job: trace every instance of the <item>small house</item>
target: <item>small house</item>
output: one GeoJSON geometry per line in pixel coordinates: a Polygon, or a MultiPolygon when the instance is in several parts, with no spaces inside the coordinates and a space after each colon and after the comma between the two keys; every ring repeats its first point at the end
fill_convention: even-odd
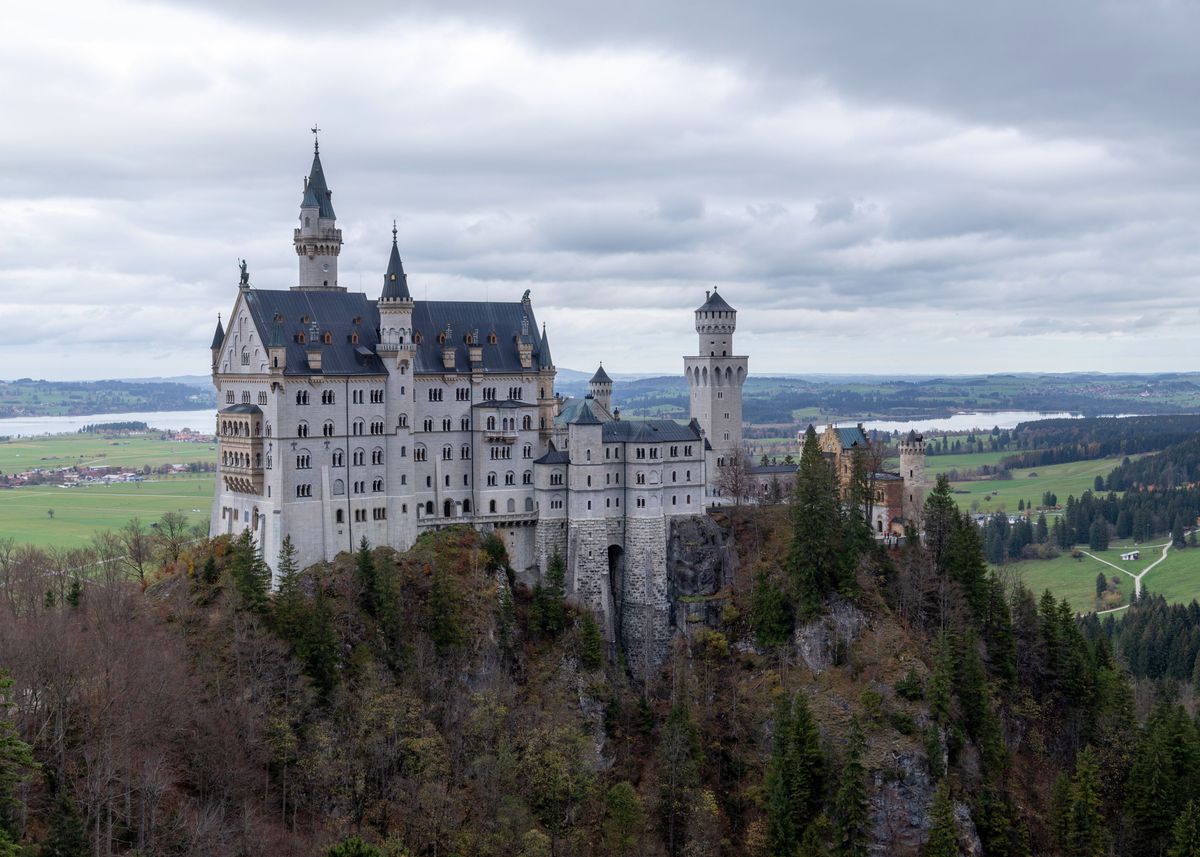
{"type": "Polygon", "coordinates": [[[1135,561],[1140,559],[1140,550],[1133,550],[1121,554],[1121,559],[1124,561],[1135,561]]]}

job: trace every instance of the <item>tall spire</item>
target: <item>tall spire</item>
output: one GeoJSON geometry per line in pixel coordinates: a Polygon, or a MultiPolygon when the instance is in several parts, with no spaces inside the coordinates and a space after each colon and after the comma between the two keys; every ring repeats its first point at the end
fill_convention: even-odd
{"type": "Polygon", "coordinates": [[[301,205],[309,205],[316,204],[319,208],[319,217],[326,219],[336,219],[331,200],[332,194],[327,185],[316,143],[314,143],[314,155],[309,175],[306,181],[304,199],[301,205]]]}
{"type": "Polygon", "coordinates": [[[212,342],[211,349],[215,350],[221,348],[223,344],[225,335],[221,320],[220,314],[218,314],[218,319],[214,335],[212,342]]]}
{"type": "Polygon", "coordinates": [[[411,300],[411,296],[408,288],[406,275],[403,268],[401,259],[398,249],[396,224],[393,220],[393,242],[381,298],[387,300],[411,300]]]}
{"type": "Polygon", "coordinates": [[[321,162],[316,134],[320,129],[315,124],[311,129],[314,135],[314,152],[309,174],[305,179],[299,215],[299,228],[294,230],[294,242],[299,264],[298,290],[316,289],[345,290],[338,283],[337,263],[342,243],[341,230],[336,227],[336,217],[332,204],[332,197],[321,162]]]}
{"type": "Polygon", "coordinates": [[[553,363],[545,324],[544,322],[539,347],[538,360],[540,368],[549,368],[553,367],[553,363]]]}

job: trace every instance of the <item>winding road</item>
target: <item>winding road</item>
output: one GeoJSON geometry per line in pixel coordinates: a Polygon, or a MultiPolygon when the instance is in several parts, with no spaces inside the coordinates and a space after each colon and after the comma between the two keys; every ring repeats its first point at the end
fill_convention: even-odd
{"type": "MultiPolygon", "coordinates": [[[[1140,597],[1142,593],[1142,578],[1166,558],[1173,543],[1169,541],[1162,545],[1162,552],[1160,557],[1145,568],[1139,573],[1135,574],[1107,560],[1086,551],[1079,551],[1084,555],[1113,568],[1120,572],[1133,578],[1135,586],[1135,597],[1140,597]]],[[[1101,615],[1120,611],[1128,608],[1128,604],[1119,607],[1101,611],[1096,614],[1101,615]]],[[[1157,545],[1150,545],[1146,548],[1160,547],[1157,545]]]]}

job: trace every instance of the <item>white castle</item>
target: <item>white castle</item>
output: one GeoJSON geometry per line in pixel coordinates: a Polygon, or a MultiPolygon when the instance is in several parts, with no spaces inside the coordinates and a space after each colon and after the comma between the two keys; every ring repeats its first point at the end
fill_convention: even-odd
{"type": "Polygon", "coordinates": [[[419,301],[412,298],[393,231],[390,257],[377,300],[339,285],[337,265],[343,241],[316,146],[293,239],[299,262],[299,284],[279,291],[251,288],[245,266],[227,329],[218,322],[212,345],[212,374],[218,397],[219,470],[210,532],[235,534],[250,528],[265,559],[274,569],[284,537],[290,536],[302,567],[356,548],[361,540],[406,550],[424,532],[462,523],[502,535],[516,573],[529,583],[540,579],[555,552],[566,561],[568,592],[604,617],[607,639],[639,640],[659,652],[669,639],[666,552],[673,519],[702,515],[716,496],[716,469],[742,449],[742,391],[748,359],[733,352],[736,312],[714,289],[695,313],[699,352],[684,359],[690,389],[691,421],[623,419],[612,406],[612,382],[601,366],[582,399],[556,395],[555,370],[545,326],[539,329],[528,290],[518,302],[419,301]]]}

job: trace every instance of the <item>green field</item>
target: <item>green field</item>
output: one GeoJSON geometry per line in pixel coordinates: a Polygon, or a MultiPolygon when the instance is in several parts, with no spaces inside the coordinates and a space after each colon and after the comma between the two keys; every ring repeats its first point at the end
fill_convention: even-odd
{"type": "Polygon", "coordinates": [[[71,434],[0,442],[0,473],[21,472],[37,468],[54,469],[80,464],[95,466],[136,466],[168,464],[185,464],[197,461],[214,461],[216,457],[215,444],[207,444],[163,441],[154,436],[107,437],[88,434],[71,434]]]}
{"type": "Polygon", "coordinates": [[[1200,600],[1200,548],[1170,549],[1165,559],[1155,564],[1160,559],[1165,539],[1145,545],[1134,545],[1129,542],[1113,542],[1107,551],[1093,552],[1084,547],[1078,548],[1092,555],[1076,559],[1066,553],[1052,560],[1031,560],[996,568],[998,574],[1018,576],[1038,596],[1048,587],[1059,599],[1065,597],[1079,613],[1095,610],[1095,580],[1098,572],[1103,572],[1109,577],[1120,575],[1123,604],[1127,605],[1133,591],[1133,578],[1116,570],[1113,566],[1135,575],[1150,569],[1141,580],[1145,591],[1164,596],[1169,602],[1187,603],[1195,599],[1200,600]],[[1139,560],[1125,562],[1120,559],[1120,553],[1136,546],[1142,554],[1139,560]],[[1111,566],[1098,560],[1106,560],[1111,566]]]}
{"type": "Polygon", "coordinates": [[[994,451],[988,452],[936,455],[925,455],[926,472],[932,476],[952,470],[963,470],[976,469],[986,465],[998,465],[1003,457],[1013,454],[1012,451],[994,451]]]}
{"type": "Polygon", "coordinates": [[[135,516],[148,524],[168,511],[182,512],[193,523],[207,520],[210,513],[214,487],[214,473],[202,473],[160,477],[145,482],[63,488],[55,486],[33,486],[0,491],[0,537],[14,537],[18,542],[49,546],[77,547],[86,544],[95,531],[118,529],[135,516]],[[55,512],[52,519],[48,513],[51,508],[55,512]]]}
{"type": "MultiPolygon", "coordinates": [[[[1106,476],[1122,461],[1120,457],[1052,465],[1029,469],[1014,470],[1012,480],[987,480],[953,483],[954,495],[960,507],[965,510],[988,513],[999,510],[1016,513],[1020,499],[1040,506],[1042,495],[1048,490],[1056,494],[1060,505],[1065,505],[1069,495],[1079,497],[1087,490],[1093,489],[1096,475],[1106,476]]],[[[935,458],[926,462],[936,462],[935,458]]]]}

